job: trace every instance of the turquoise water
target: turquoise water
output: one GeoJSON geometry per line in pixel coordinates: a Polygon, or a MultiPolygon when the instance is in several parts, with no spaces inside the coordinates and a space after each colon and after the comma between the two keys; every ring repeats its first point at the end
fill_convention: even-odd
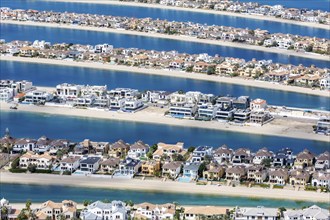
{"type": "Polygon", "coordinates": [[[330,100],[325,97],[308,95],[296,93],[251,87],[238,85],[188,79],[171,77],[156,76],[145,74],[139,74],[128,72],[120,72],[105,70],[101,70],[85,68],[50,65],[5,61],[0,61],[0,70],[2,79],[12,79],[19,80],[26,79],[32,81],[35,85],[53,87],[64,82],[79,84],[102,85],[107,85],[109,89],[119,87],[117,88],[128,87],[138,89],[141,91],[148,90],[163,90],[172,92],[180,90],[187,91],[200,91],[204,93],[210,93],[218,95],[230,95],[235,96],[248,95],[252,98],[261,98],[266,99],[268,103],[275,105],[296,107],[303,108],[319,109],[330,110],[330,100]]]}
{"type": "MultiPolygon", "coordinates": [[[[150,17],[154,19],[163,19],[181,21],[188,21],[211,25],[220,25],[254,29],[260,28],[269,30],[272,33],[278,33],[278,32],[295,34],[325,38],[329,38],[330,31],[327,31],[323,29],[314,28],[276,22],[242,18],[231,16],[217,15],[201,13],[162,9],[138,7],[121,6],[111,5],[88,4],[74,3],[67,3],[37,0],[1,0],[0,6],[5,7],[26,9],[47,10],[62,12],[66,11],[71,12],[83,13],[100,14],[119,16],[138,17],[138,18],[145,17],[150,17]]],[[[316,6],[322,4],[321,9],[326,10],[327,8],[326,1],[318,0],[301,1],[295,0],[288,7],[306,7],[306,3],[309,6],[316,6]]],[[[283,0],[278,3],[288,2],[283,0]]],[[[272,0],[272,2],[276,2],[278,0],[272,0]]]]}
{"type": "Polygon", "coordinates": [[[48,41],[52,43],[63,43],[61,42],[71,43],[88,44],[93,45],[101,43],[108,43],[114,45],[114,47],[122,47],[127,48],[131,47],[136,48],[141,48],[149,50],[167,51],[172,50],[176,50],[182,53],[196,54],[203,53],[207,53],[210,55],[218,54],[224,57],[236,57],[251,60],[255,57],[257,60],[270,59],[274,62],[297,65],[301,64],[308,66],[314,64],[318,67],[329,67],[330,61],[326,61],[310,59],[299,57],[273,53],[229,47],[213,45],[164,39],[154,38],[139,36],[119,34],[89,31],[42,27],[38,27],[18,25],[0,24],[1,31],[0,33],[0,37],[7,41],[18,40],[28,40],[33,42],[35,39],[48,41]]]}
{"type": "MultiPolygon", "coordinates": [[[[253,199],[245,197],[214,196],[164,193],[148,192],[124,190],[99,189],[83,188],[79,188],[55,185],[51,186],[25,185],[15,184],[0,184],[0,194],[1,198],[4,197],[12,203],[24,203],[27,199],[31,199],[34,202],[38,203],[50,200],[57,202],[59,202],[65,199],[69,199],[81,203],[85,200],[91,200],[93,201],[106,199],[111,200],[131,200],[135,203],[149,202],[158,204],[170,202],[177,202],[181,205],[206,205],[229,206],[257,206],[262,205],[266,207],[275,207],[275,208],[284,206],[288,208],[300,208],[304,206],[309,206],[315,204],[311,202],[304,202],[285,200],[263,199],[253,199]]],[[[317,205],[326,208],[328,204],[319,203],[317,205]]]]}
{"type": "Polygon", "coordinates": [[[8,126],[12,136],[17,137],[25,137],[38,138],[43,135],[53,138],[64,138],[79,142],[87,138],[96,141],[106,141],[113,142],[122,139],[130,143],[141,140],[151,145],[159,142],[170,143],[184,142],[185,147],[203,145],[218,147],[224,144],[234,149],[241,147],[247,147],[254,151],[256,151],[262,147],[266,147],[270,150],[275,151],[285,147],[290,147],[296,153],[300,152],[306,147],[316,154],[323,152],[329,149],[329,142],[325,142],[261,135],[247,134],[236,132],[221,131],[203,128],[180,127],[156,124],[140,123],[76,117],[71,117],[46,114],[27,113],[16,111],[2,111],[0,115],[1,122],[0,131],[3,134],[8,126]]]}

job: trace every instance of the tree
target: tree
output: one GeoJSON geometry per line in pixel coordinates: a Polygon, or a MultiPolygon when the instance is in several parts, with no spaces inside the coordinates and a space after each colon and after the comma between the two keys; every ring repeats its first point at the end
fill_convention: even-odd
{"type": "Polygon", "coordinates": [[[188,148],[188,152],[191,153],[195,150],[195,147],[192,146],[188,148]]]}
{"type": "Polygon", "coordinates": [[[26,202],[25,209],[28,211],[32,210],[31,209],[31,204],[32,204],[31,200],[27,200],[26,202]]]}
{"type": "Polygon", "coordinates": [[[1,216],[6,218],[6,217],[8,213],[8,208],[5,206],[3,206],[1,210],[1,216]]]}
{"type": "Polygon", "coordinates": [[[203,176],[203,171],[207,170],[206,169],[206,165],[203,161],[203,164],[202,162],[198,170],[198,176],[201,177],[203,176]]]}
{"type": "Polygon", "coordinates": [[[146,155],[148,157],[146,158],[152,159],[153,155],[153,153],[149,151],[146,155]]]}
{"type": "Polygon", "coordinates": [[[207,73],[207,75],[211,75],[215,74],[215,66],[208,66],[207,73]]]}
{"type": "Polygon", "coordinates": [[[29,164],[27,168],[28,171],[32,173],[36,172],[36,165],[30,164],[29,164]]]}
{"type": "Polygon", "coordinates": [[[267,158],[268,159],[263,159],[261,163],[263,165],[266,167],[270,167],[271,165],[272,160],[267,158]]]}
{"type": "Polygon", "coordinates": [[[284,211],[286,211],[286,208],[285,207],[281,207],[277,210],[279,210],[280,216],[282,216],[284,211]]]}
{"type": "Polygon", "coordinates": [[[13,169],[17,169],[19,166],[19,157],[15,159],[11,164],[11,168],[13,169]]]}
{"type": "Polygon", "coordinates": [[[58,214],[57,220],[66,220],[66,219],[63,213],[59,215],[58,214]]]}
{"type": "Polygon", "coordinates": [[[26,214],[26,210],[24,209],[23,208],[17,217],[18,220],[27,220],[28,218],[28,216],[26,214]]]}
{"type": "Polygon", "coordinates": [[[133,201],[131,200],[126,200],[124,203],[128,206],[133,207],[134,205],[133,201]]]}
{"type": "Polygon", "coordinates": [[[308,52],[312,52],[313,48],[313,45],[308,45],[310,46],[306,47],[305,51],[308,52]]]}
{"type": "Polygon", "coordinates": [[[61,149],[56,152],[56,156],[59,160],[60,159],[62,158],[64,153],[63,152],[61,149]]]}
{"type": "Polygon", "coordinates": [[[172,155],[172,160],[175,161],[184,161],[184,159],[183,155],[175,153],[175,154],[172,155]]]}
{"type": "Polygon", "coordinates": [[[255,35],[255,31],[253,30],[249,30],[248,33],[253,36],[255,35]]]}
{"type": "Polygon", "coordinates": [[[208,155],[207,154],[204,158],[204,163],[206,164],[210,164],[212,160],[212,156],[208,155]]]}
{"type": "Polygon", "coordinates": [[[186,72],[192,72],[193,70],[193,66],[190,66],[186,68],[186,72]]]}
{"type": "Polygon", "coordinates": [[[91,201],[89,200],[84,200],[83,203],[83,204],[86,208],[90,203],[91,205],[91,201]]]}

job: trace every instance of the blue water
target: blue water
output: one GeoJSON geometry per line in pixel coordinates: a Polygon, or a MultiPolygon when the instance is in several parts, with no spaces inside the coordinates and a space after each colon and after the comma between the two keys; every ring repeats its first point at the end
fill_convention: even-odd
{"type": "Polygon", "coordinates": [[[182,53],[184,52],[192,54],[205,53],[212,55],[218,54],[225,57],[237,57],[249,60],[255,58],[259,60],[264,59],[271,59],[275,62],[284,63],[288,63],[296,65],[301,64],[308,66],[314,64],[319,67],[329,67],[330,61],[324,61],[284,55],[283,54],[269,53],[258,51],[213,45],[189,42],[178,41],[166,39],[152,38],[139,36],[99,32],[63,29],[58,28],[38,27],[19,25],[0,24],[1,32],[0,37],[7,41],[16,40],[26,40],[33,41],[37,39],[40,40],[45,40],[54,43],[61,43],[63,42],[70,43],[89,44],[94,45],[100,43],[108,43],[114,45],[114,47],[122,47],[126,48],[131,47],[162,51],[163,50],[176,50],[182,53]]]}
{"type": "MultiPolygon", "coordinates": [[[[85,200],[89,200],[93,201],[106,199],[111,200],[120,200],[124,201],[131,200],[136,204],[144,202],[149,202],[157,204],[176,202],[181,205],[206,205],[229,206],[257,206],[274,207],[276,208],[284,206],[287,208],[300,208],[304,206],[309,206],[316,203],[306,202],[285,200],[261,199],[252,199],[245,197],[212,196],[200,195],[179,194],[165,193],[122,190],[100,189],[65,187],[57,185],[49,186],[28,185],[12,184],[0,184],[0,194],[1,198],[4,197],[12,203],[24,203],[27,199],[31,199],[32,203],[38,203],[50,200],[57,202],[61,202],[62,200],[69,199],[79,203],[81,203],[85,200]]],[[[321,203],[316,204],[327,209],[327,204],[321,203]]]]}
{"type": "Polygon", "coordinates": [[[130,143],[141,140],[149,144],[154,144],[159,142],[174,143],[181,141],[185,143],[185,147],[203,145],[207,145],[217,147],[225,144],[234,149],[241,147],[247,147],[254,151],[266,146],[270,150],[275,151],[284,147],[291,147],[296,154],[306,148],[317,154],[325,151],[329,149],[329,142],[325,142],[305,140],[271,136],[246,134],[237,132],[230,132],[201,128],[180,127],[156,124],[140,123],[78,117],[71,117],[46,114],[27,113],[16,111],[2,111],[0,115],[1,126],[0,132],[3,133],[8,126],[12,136],[17,137],[25,137],[38,138],[43,135],[53,138],[66,138],[76,142],[82,141],[87,138],[96,141],[106,141],[113,142],[122,139],[130,143]]]}
{"type": "MultiPolygon", "coordinates": [[[[249,19],[230,16],[209,14],[192,12],[162,9],[139,7],[93,4],[71,3],[66,3],[36,0],[2,0],[0,4],[3,7],[26,9],[47,10],[62,12],[66,11],[71,12],[83,13],[100,14],[119,16],[138,17],[136,18],[149,17],[155,19],[159,18],[164,20],[187,21],[211,25],[220,25],[254,29],[260,28],[269,30],[272,33],[288,33],[314,37],[314,36],[322,38],[329,38],[330,34],[327,30],[309,27],[305,27],[291,24],[286,24],[277,22],[249,19]]],[[[296,3],[297,7],[300,5],[296,3]]],[[[310,3],[315,1],[311,0],[310,3]]],[[[309,5],[314,5],[313,3],[309,5]]]]}
{"type": "Polygon", "coordinates": [[[330,100],[326,97],[307,95],[303,94],[266,89],[230,84],[180,78],[170,77],[156,76],[145,74],[139,74],[128,72],[119,72],[107,70],[102,70],[86,68],[58,66],[54,65],[35,64],[29,63],[4,61],[0,61],[0,70],[2,79],[12,79],[19,80],[26,79],[32,81],[35,85],[40,86],[54,87],[58,84],[65,82],[77,84],[107,85],[109,89],[119,87],[126,87],[138,89],[141,91],[148,90],[163,90],[172,92],[180,90],[187,91],[200,91],[204,93],[211,93],[217,95],[225,95],[229,94],[235,96],[248,95],[252,98],[262,98],[267,100],[269,104],[284,106],[330,110],[330,100]]]}
{"type": "Polygon", "coordinates": [[[328,0],[237,0],[240,2],[257,2],[264,5],[282,5],[287,8],[304,8],[316,10],[330,11],[330,1],[328,0]]]}

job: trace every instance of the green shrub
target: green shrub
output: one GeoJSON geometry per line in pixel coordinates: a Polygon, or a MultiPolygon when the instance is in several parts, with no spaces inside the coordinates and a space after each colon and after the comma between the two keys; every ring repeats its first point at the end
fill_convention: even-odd
{"type": "Polygon", "coordinates": [[[53,172],[50,170],[35,170],[34,174],[35,173],[45,173],[49,174],[53,172]]]}
{"type": "Polygon", "coordinates": [[[259,184],[260,187],[265,188],[270,188],[270,185],[268,184],[259,184]]]}
{"type": "Polygon", "coordinates": [[[12,168],[8,170],[13,173],[24,173],[28,170],[25,169],[15,168],[16,169],[12,168]]]}
{"type": "Polygon", "coordinates": [[[305,191],[317,191],[317,187],[311,186],[305,186],[305,191]]]}

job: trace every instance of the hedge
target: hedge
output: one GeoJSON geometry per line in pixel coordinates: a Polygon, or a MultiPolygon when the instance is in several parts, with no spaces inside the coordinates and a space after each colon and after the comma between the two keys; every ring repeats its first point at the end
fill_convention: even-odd
{"type": "Polygon", "coordinates": [[[24,173],[28,170],[25,169],[15,168],[16,169],[12,168],[8,170],[13,173],[24,173]]]}

